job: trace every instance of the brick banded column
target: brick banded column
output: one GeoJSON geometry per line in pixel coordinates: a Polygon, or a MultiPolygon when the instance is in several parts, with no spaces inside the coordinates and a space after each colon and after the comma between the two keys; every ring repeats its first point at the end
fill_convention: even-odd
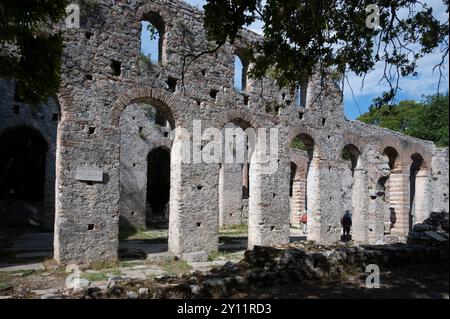
{"type": "Polygon", "coordinates": [[[394,227],[391,231],[392,235],[407,236],[409,232],[410,226],[410,168],[406,165],[400,165],[392,171],[390,178],[390,207],[394,209],[396,221],[394,227]]]}

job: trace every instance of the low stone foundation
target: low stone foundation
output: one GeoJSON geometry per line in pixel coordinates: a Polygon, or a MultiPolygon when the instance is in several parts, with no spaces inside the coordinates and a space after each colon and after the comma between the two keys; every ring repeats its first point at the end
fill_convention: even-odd
{"type": "Polygon", "coordinates": [[[114,298],[143,299],[152,298],[156,299],[227,298],[239,292],[256,287],[267,287],[279,283],[287,283],[300,282],[304,280],[330,280],[342,278],[344,274],[364,274],[367,265],[374,264],[378,265],[382,271],[393,266],[414,265],[432,263],[448,263],[448,242],[429,246],[423,245],[408,245],[398,244],[394,245],[354,247],[346,246],[326,247],[308,243],[302,243],[281,247],[269,247],[255,246],[254,251],[247,251],[244,260],[236,264],[230,262],[206,275],[197,272],[181,278],[166,276],[159,278],[154,282],[149,283],[132,280],[116,283],[103,292],[97,288],[89,288],[77,296],[81,298],[114,298]],[[146,293],[140,293],[144,288],[146,293]]]}

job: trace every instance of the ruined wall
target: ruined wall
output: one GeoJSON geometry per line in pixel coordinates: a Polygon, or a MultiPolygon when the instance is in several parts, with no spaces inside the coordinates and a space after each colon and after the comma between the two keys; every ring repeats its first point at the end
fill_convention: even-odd
{"type": "MultiPolygon", "coordinates": [[[[308,238],[323,244],[330,244],[340,240],[341,231],[340,220],[343,212],[350,205],[347,164],[340,160],[341,151],[348,144],[354,145],[365,159],[360,186],[360,226],[361,241],[376,243],[382,241],[385,210],[389,205],[385,200],[381,179],[394,172],[386,172],[385,147],[392,146],[401,154],[395,173],[401,176],[398,205],[399,234],[407,232],[410,207],[408,182],[412,155],[418,153],[423,157],[428,174],[449,161],[438,154],[433,144],[360,123],[347,121],[343,116],[342,95],[336,84],[326,80],[323,88],[319,78],[313,77],[308,86],[306,108],[297,107],[286,90],[281,90],[269,79],[257,82],[249,81],[245,92],[238,92],[233,88],[234,56],[239,49],[259,38],[248,30],[236,46],[227,44],[215,53],[203,56],[187,68],[183,84],[181,78],[184,56],[210,48],[202,28],[202,13],[179,0],[135,1],[131,3],[103,1],[82,10],[81,29],[64,30],[65,43],[62,72],[62,85],[58,96],[62,111],[58,134],[55,241],[55,259],[60,262],[82,262],[117,259],[120,215],[137,224],[143,224],[143,198],[145,186],[145,160],[149,150],[161,144],[171,149],[171,174],[169,236],[169,250],[183,258],[204,259],[209,253],[218,249],[220,173],[220,161],[209,163],[196,160],[206,142],[195,143],[194,120],[200,121],[203,128],[213,127],[220,130],[228,123],[233,122],[257,129],[277,129],[276,144],[267,141],[267,146],[276,147],[276,167],[267,174],[270,164],[259,160],[264,158],[264,147],[255,149],[250,167],[250,196],[248,204],[249,246],[283,244],[289,241],[290,216],[289,197],[290,164],[289,145],[298,134],[309,136],[314,143],[314,151],[308,172],[308,238]],[[140,55],[141,22],[156,15],[164,22],[162,63],[152,65],[140,55]],[[173,130],[170,141],[152,123],[151,117],[142,110],[141,104],[149,104],[168,118],[173,130]],[[77,179],[77,168],[86,166],[103,170],[102,182],[88,182],[77,179]],[[181,149],[188,147],[192,164],[181,161],[181,149]],[[284,105],[277,113],[274,109],[275,104],[284,105]]],[[[448,207],[448,201],[437,184],[432,187],[436,207],[448,207]]]]}

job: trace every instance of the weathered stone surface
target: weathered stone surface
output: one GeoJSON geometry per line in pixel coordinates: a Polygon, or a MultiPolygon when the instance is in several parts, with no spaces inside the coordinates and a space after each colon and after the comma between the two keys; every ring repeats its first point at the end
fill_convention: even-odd
{"type": "Polygon", "coordinates": [[[194,263],[197,262],[206,262],[208,259],[208,255],[206,252],[202,251],[198,252],[190,253],[187,253],[183,254],[182,258],[188,262],[194,263]]]}
{"type": "MultiPolygon", "coordinates": [[[[296,225],[299,213],[308,212],[307,239],[331,246],[341,240],[342,230],[340,219],[347,209],[352,211],[354,220],[352,232],[355,241],[364,244],[379,244],[389,240],[405,240],[412,226],[426,220],[431,212],[448,212],[448,150],[439,149],[432,143],[346,119],[343,114],[342,93],[332,80],[312,77],[308,83],[305,107],[299,107],[287,89],[280,89],[272,80],[248,81],[243,93],[234,88],[234,57],[243,47],[258,40],[259,36],[245,29],[237,45],[226,44],[215,54],[203,56],[190,65],[181,84],[183,57],[197,48],[206,49],[201,12],[179,0],[139,0],[124,3],[96,2],[94,12],[85,13],[80,29],[63,30],[65,42],[62,70],[62,84],[57,97],[35,113],[29,105],[19,102],[22,112],[14,115],[14,82],[0,80],[0,134],[11,127],[26,125],[39,131],[49,143],[44,211],[50,213],[56,208],[54,248],[56,261],[66,263],[117,260],[119,244],[119,220],[134,228],[142,228],[155,213],[147,206],[147,160],[149,152],[161,147],[171,151],[170,176],[170,200],[168,207],[169,251],[192,261],[206,260],[209,253],[218,251],[219,224],[248,222],[248,247],[288,244],[290,224],[296,225]],[[261,143],[247,160],[251,167],[225,166],[222,160],[211,163],[183,163],[179,151],[200,138],[194,131],[194,121],[201,121],[202,128],[214,128],[221,131],[228,126],[258,129],[278,129],[275,145],[261,143]],[[160,64],[145,62],[140,53],[141,21],[150,19],[156,15],[164,22],[160,64]],[[103,180],[98,182],[76,180],[77,167],[94,167],[103,170],[103,180]],[[297,156],[290,149],[291,142],[298,136],[307,141],[307,151],[297,156]],[[262,160],[269,145],[276,149],[275,169],[267,175],[270,164],[262,160]],[[291,162],[298,166],[290,199],[291,162]],[[350,161],[341,157],[343,149],[352,149],[350,161]],[[389,237],[385,236],[385,223],[391,224],[389,237]],[[244,198],[242,188],[249,187],[249,198],[244,198]],[[121,70],[114,70],[110,65],[118,63],[121,70]],[[275,112],[275,105],[283,106],[275,112]]],[[[189,156],[193,162],[207,142],[191,147],[189,156]]],[[[47,224],[53,225],[51,216],[43,216],[47,224]]]]}

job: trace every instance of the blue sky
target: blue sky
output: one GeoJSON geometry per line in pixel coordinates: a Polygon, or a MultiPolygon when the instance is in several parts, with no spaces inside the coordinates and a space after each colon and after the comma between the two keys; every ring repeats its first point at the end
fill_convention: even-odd
{"type": "MultiPolygon", "coordinates": [[[[373,98],[380,96],[388,87],[387,82],[380,82],[383,71],[383,64],[380,63],[375,69],[366,76],[363,89],[362,86],[362,79],[353,74],[349,74],[348,80],[353,90],[353,94],[348,84],[345,84],[344,95],[344,107],[347,118],[351,119],[355,119],[362,113],[367,111],[372,102],[373,98]]],[[[418,64],[418,76],[400,79],[400,90],[396,98],[398,101],[407,99],[419,101],[425,96],[436,93],[438,86],[439,74],[437,70],[433,72],[433,67],[442,59],[438,51],[423,58],[418,64]]],[[[447,19],[445,9],[442,0],[425,0],[423,1],[433,8],[437,18],[443,21],[447,19]]],[[[144,53],[151,54],[152,60],[157,59],[157,42],[147,43],[144,44],[144,53]]],[[[448,78],[449,72],[448,70],[449,60],[447,56],[444,73],[445,79],[442,80],[440,90],[442,92],[449,90],[448,78]]],[[[186,0],[186,2],[201,9],[206,2],[205,0],[186,0]]],[[[262,35],[262,24],[259,22],[250,26],[250,29],[262,35]]],[[[238,71],[234,82],[240,83],[240,75],[238,71]]],[[[236,67],[241,68],[239,58],[235,62],[236,67]]],[[[149,34],[143,34],[143,38],[149,39],[149,34]]]]}

